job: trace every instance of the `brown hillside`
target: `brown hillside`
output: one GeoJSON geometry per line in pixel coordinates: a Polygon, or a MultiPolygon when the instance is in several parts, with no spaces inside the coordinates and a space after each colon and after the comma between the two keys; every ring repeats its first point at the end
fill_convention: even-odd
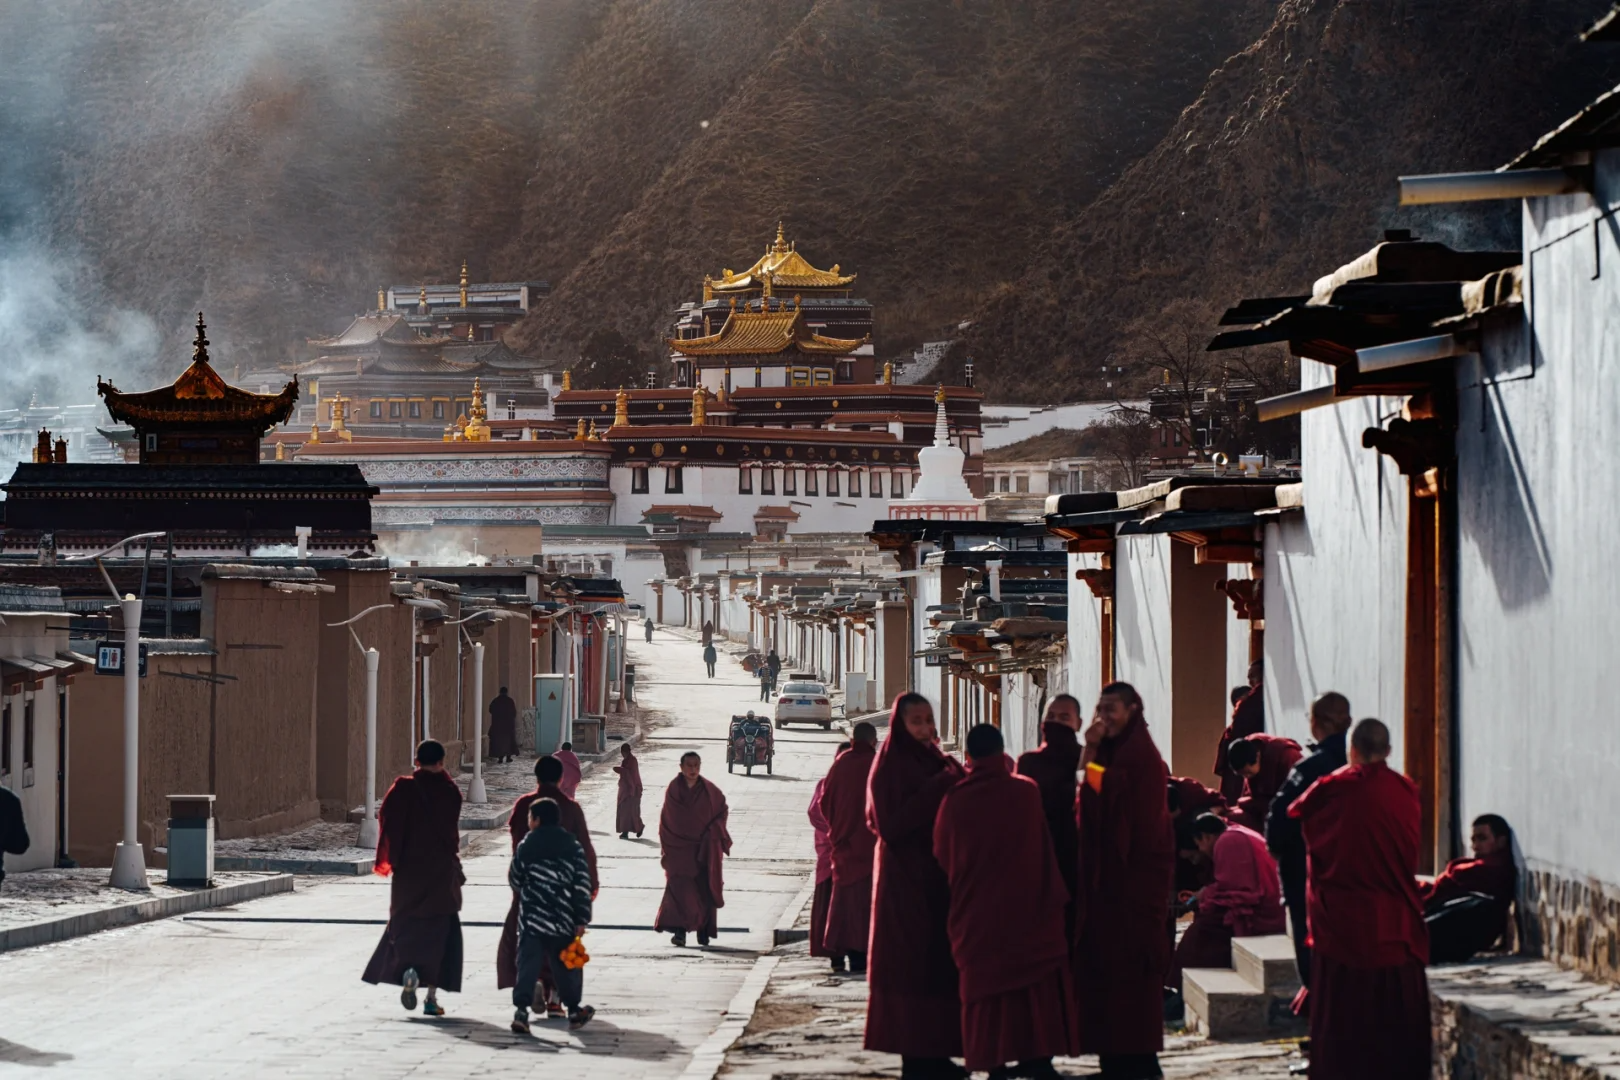
{"type": "Polygon", "coordinates": [[[1126,353],[1132,320],[1151,319],[1170,304],[1192,302],[1216,312],[1242,296],[1292,293],[1371,246],[1384,228],[1405,227],[1432,238],[1479,246],[1517,246],[1517,204],[1407,209],[1397,207],[1396,174],[1497,167],[1620,77],[1617,53],[1576,43],[1576,33],[1610,5],[1604,0],[1423,0],[1288,0],[1260,41],[1222,66],[1168,136],[1035,256],[1022,278],[981,310],[968,342],[998,393],[1016,400],[1065,400],[1086,396],[1089,377],[1107,355],[1126,353]]]}

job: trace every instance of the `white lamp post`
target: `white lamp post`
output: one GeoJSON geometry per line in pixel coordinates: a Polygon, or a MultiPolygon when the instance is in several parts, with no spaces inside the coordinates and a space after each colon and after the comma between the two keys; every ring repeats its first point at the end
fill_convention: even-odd
{"type": "Polygon", "coordinates": [[[485,645],[481,642],[474,642],[472,649],[474,667],[472,708],[474,713],[473,735],[474,747],[474,774],[469,790],[468,801],[473,804],[484,805],[488,800],[482,775],[483,723],[483,678],[485,645]]]}
{"type": "Polygon", "coordinates": [[[123,840],[116,846],[109,885],[121,889],[143,891],[149,889],[142,847],[137,833],[139,766],[139,650],[142,601],[127,593],[120,602],[125,628],[124,665],[124,804],[123,840]]]}
{"type": "Polygon", "coordinates": [[[357,845],[363,848],[375,848],[379,837],[376,814],[377,703],[380,655],[376,649],[365,647],[351,625],[373,612],[394,608],[395,604],[385,603],[367,608],[346,620],[328,625],[332,627],[348,627],[357,648],[362,654],[366,667],[366,736],[365,801],[357,845]]]}

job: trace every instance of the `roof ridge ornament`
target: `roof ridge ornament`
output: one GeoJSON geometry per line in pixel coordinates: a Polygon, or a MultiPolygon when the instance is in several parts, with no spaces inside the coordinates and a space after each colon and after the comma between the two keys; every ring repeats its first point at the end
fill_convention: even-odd
{"type": "Polygon", "coordinates": [[[196,334],[194,342],[193,363],[201,363],[206,365],[210,363],[207,348],[209,341],[205,335],[206,326],[204,319],[203,312],[199,311],[196,326],[196,334]]]}

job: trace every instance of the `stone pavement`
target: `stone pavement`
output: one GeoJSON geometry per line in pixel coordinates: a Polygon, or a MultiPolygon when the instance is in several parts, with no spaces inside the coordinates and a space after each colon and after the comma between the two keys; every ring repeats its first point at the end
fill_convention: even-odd
{"type": "Polygon", "coordinates": [[[659,631],[652,644],[631,641],[641,700],[670,718],[641,749],[648,835],[622,842],[611,831],[617,776],[603,767],[585,780],[580,793],[601,859],[603,886],[596,910],[597,923],[650,928],[662,890],[655,828],[664,786],[676,775],[679,753],[694,748],[705,756],[705,773],[727,793],[736,847],[726,869],[728,903],[721,913],[722,934],[714,948],[678,950],[648,929],[600,930],[591,933],[585,996],[599,1009],[597,1020],[577,1034],[558,1024],[540,1024],[532,1038],[511,1035],[509,994],[494,989],[494,950],[510,893],[504,882],[509,851],[500,832],[481,839],[464,858],[468,882],[462,916],[467,926],[464,992],[444,997],[449,1016],[437,1021],[402,1011],[392,988],[368,987],[358,979],[387,915],[387,883],[379,878],[299,879],[297,892],[191,918],[144,925],[0,956],[0,1076],[47,1064],[60,1076],[176,1077],[475,1077],[679,1076],[722,1019],[772,940],[772,929],[814,865],[804,814],[814,779],[823,773],[840,733],[782,732],[775,775],[726,775],[723,748],[729,714],[757,704],[757,684],[732,660],[721,662],[716,680],[707,680],[696,644],[659,631]]]}

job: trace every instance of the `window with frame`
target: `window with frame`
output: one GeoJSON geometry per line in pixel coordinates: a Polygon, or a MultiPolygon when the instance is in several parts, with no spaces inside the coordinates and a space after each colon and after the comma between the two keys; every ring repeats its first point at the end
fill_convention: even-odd
{"type": "Polygon", "coordinates": [[[816,368],[813,373],[813,381],[815,386],[831,386],[833,383],[833,371],[829,368],[816,368]]]}
{"type": "Polygon", "coordinates": [[[876,498],[882,497],[882,478],[881,474],[873,472],[870,476],[869,496],[876,498]]]}
{"type": "Polygon", "coordinates": [[[408,413],[409,417],[415,419],[421,417],[421,403],[416,401],[412,401],[408,403],[408,413]]]}
{"type": "Polygon", "coordinates": [[[381,418],[383,414],[383,402],[378,400],[374,400],[369,403],[369,415],[373,418],[381,418]]]}
{"type": "Polygon", "coordinates": [[[797,495],[797,474],[798,470],[790,468],[784,470],[783,485],[782,493],[785,495],[797,495]]]}
{"type": "Polygon", "coordinates": [[[761,476],[760,493],[767,495],[774,495],[776,490],[775,483],[775,469],[771,467],[766,467],[761,470],[761,476]]]}
{"type": "Polygon", "coordinates": [[[861,473],[858,471],[851,471],[849,475],[848,490],[849,497],[857,497],[861,495],[861,473]]]}
{"type": "Polygon", "coordinates": [[[403,402],[393,401],[389,403],[389,418],[401,418],[403,402]]]}
{"type": "Polygon", "coordinates": [[[684,493],[683,467],[677,465],[666,466],[665,473],[665,493],[670,494],[684,493]]]}
{"type": "Polygon", "coordinates": [[[811,373],[809,369],[799,368],[791,368],[789,371],[789,385],[793,387],[806,387],[811,385],[811,373]]]}
{"type": "Polygon", "coordinates": [[[753,471],[751,467],[743,466],[739,470],[738,490],[740,494],[753,494],[753,471]]]}
{"type": "Polygon", "coordinates": [[[828,496],[838,496],[840,493],[839,472],[830,469],[827,474],[827,488],[826,492],[828,496]]]}
{"type": "Polygon", "coordinates": [[[35,700],[29,699],[24,702],[23,731],[23,765],[25,769],[32,769],[35,763],[35,700]]]}
{"type": "Polygon", "coordinates": [[[818,490],[819,484],[817,470],[812,469],[806,471],[805,477],[804,492],[805,496],[814,496],[819,494],[818,490]]]}
{"type": "Polygon", "coordinates": [[[0,710],[0,775],[9,775],[12,770],[12,706],[9,699],[0,710]]]}
{"type": "Polygon", "coordinates": [[[1010,489],[1010,479],[1008,475],[1003,475],[998,478],[998,490],[1002,492],[1008,492],[1010,489]]]}
{"type": "Polygon", "coordinates": [[[1015,489],[1018,493],[1029,493],[1030,489],[1030,477],[1027,475],[1020,475],[1016,478],[1015,489]]]}
{"type": "Polygon", "coordinates": [[[1179,428],[1176,428],[1172,434],[1174,446],[1178,447],[1182,445],[1182,434],[1179,428]]]}
{"type": "Polygon", "coordinates": [[[631,467],[631,493],[636,494],[646,494],[650,492],[649,469],[646,465],[631,467]]]}
{"type": "Polygon", "coordinates": [[[433,401],[432,417],[437,420],[441,420],[445,418],[445,407],[446,403],[443,401],[433,401]]]}
{"type": "Polygon", "coordinates": [[[1160,433],[1161,437],[1161,447],[1167,447],[1169,444],[1169,433],[1168,428],[1161,427],[1160,433]]]}
{"type": "Polygon", "coordinates": [[[905,474],[901,473],[895,473],[891,475],[891,485],[892,497],[897,499],[904,497],[905,490],[904,479],[905,474]]]}

